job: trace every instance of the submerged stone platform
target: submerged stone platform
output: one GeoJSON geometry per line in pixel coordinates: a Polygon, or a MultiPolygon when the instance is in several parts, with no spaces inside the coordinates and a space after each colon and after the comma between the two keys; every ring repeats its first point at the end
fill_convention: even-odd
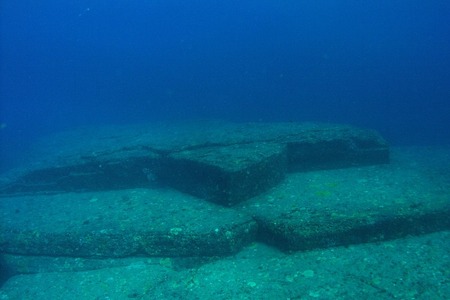
{"type": "Polygon", "coordinates": [[[0,195],[17,195],[31,193],[52,193],[123,189],[146,187],[149,183],[169,186],[192,195],[226,206],[233,205],[258,195],[281,182],[287,172],[338,168],[389,163],[389,147],[382,137],[375,132],[342,125],[285,123],[266,124],[262,123],[236,124],[212,122],[172,125],[115,127],[79,130],[50,137],[41,143],[32,156],[32,163],[24,168],[11,173],[0,182],[0,195]]]}
{"type": "Polygon", "coordinates": [[[236,124],[212,123],[207,125],[195,123],[187,125],[119,127],[101,128],[96,131],[80,130],[58,135],[41,142],[30,157],[31,163],[2,176],[0,187],[0,281],[11,275],[31,273],[71,273],[108,268],[118,268],[142,260],[163,270],[176,266],[189,268],[236,254],[255,242],[261,242],[285,251],[287,261],[292,252],[382,241],[450,229],[450,147],[389,148],[384,140],[375,132],[338,125],[302,124],[236,124]]]}

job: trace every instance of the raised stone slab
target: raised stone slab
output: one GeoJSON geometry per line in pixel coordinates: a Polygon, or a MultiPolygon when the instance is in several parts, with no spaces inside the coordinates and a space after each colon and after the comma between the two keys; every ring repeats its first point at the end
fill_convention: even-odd
{"type": "Polygon", "coordinates": [[[12,254],[83,257],[120,257],[144,255],[149,256],[220,256],[232,254],[240,250],[242,246],[253,240],[256,232],[256,223],[247,215],[191,197],[173,190],[153,189],[133,189],[129,190],[10,197],[2,198],[0,202],[0,252],[12,254]]]}
{"type": "Polygon", "coordinates": [[[413,149],[394,149],[391,164],[386,165],[290,174],[283,183],[264,194],[239,204],[243,211],[254,216],[258,223],[260,240],[286,250],[305,250],[377,241],[401,237],[411,234],[420,234],[442,230],[450,229],[450,179],[449,150],[413,149]]]}
{"type": "Polygon", "coordinates": [[[239,124],[210,122],[185,124],[128,126],[82,129],[53,136],[41,142],[30,158],[30,164],[3,176],[0,183],[0,194],[6,195],[47,192],[56,193],[64,192],[120,189],[142,187],[157,183],[174,187],[191,194],[224,205],[231,205],[247,199],[267,190],[280,182],[287,171],[302,171],[387,163],[389,159],[389,150],[385,141],[375,132],[341,125],[319,124],[280,123],[268,124],[261,123],[239,124]]]}

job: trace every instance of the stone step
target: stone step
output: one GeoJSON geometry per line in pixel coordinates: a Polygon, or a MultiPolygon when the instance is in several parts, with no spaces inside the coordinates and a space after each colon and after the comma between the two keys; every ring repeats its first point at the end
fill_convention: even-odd
{"type": "Polygon", "coordinates": [[[259,226],[259,240],[287,251],[308,250],[316,248],[327,248],[335,246],[372,242],[450,229],[450,166],[449,161],[450,149],[405,149],[393,148],[391,163],[386,165],[297,173],[292,173],[279,185],[268,192],[238,205],[239,209],[253,216],[259,226]]]}
{"type": "Polygon", "coordinates": [[[143,255],[148,256],[222,256],[235,253],[248,243],[254,240],[256,232],[256,223],[252,218],[242,213],[195,198],[170,189],[132,189],[128,190],[61,194],[8,197],[2,198],[0,202],[0,252],[13,254],[82,257],[122,257],[143,255]]]}
{"type": "MultiPolygon", "coordinates": [[[[307,252],[299,252],[288,255],[262,244],[252,244],[236,255],[198,265],[191,268],[175,268],[171,258],[165,259],[144,258],[129,261],[121,259],[113,265],[104,264],[104,267],[81,271],[78,265],[74,267],[76,271],[52,269],[42,273],[17,275],[9,279],[0,290],[0,299],[21,299],[25,300],[62,299],[218,299],[397,299],[447,299],[450,292],[449,269],[450,231],[415,237],[410,237],[393,241],[316,250],[307,252]]],[[[72,265],[93,264],[82,259],[72,265]]]]}

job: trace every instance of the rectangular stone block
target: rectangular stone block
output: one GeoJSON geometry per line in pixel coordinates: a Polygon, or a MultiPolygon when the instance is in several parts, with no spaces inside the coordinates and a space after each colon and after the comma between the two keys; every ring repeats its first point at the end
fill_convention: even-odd
{"type": "Polygon", "coordinates": [[[261,193],[278,184],[284,177],[286,170],[286,151],[283,145],[268,143],[256,143],[252,144],[235,145],[220,147],[212,147],[178,152],[168,156],[155,172],[160,181],[179,190],[222,205],[232,205],[261,193]]]}

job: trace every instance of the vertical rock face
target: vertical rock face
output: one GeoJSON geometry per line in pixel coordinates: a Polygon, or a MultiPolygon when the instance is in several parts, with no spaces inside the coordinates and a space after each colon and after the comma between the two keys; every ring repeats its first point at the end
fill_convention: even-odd
{"type": "Polygon", "coordinates": [[[120,189],[145,187],[149,184],[163,184],[204,199],[227,206],[241,202],[259,194],[278,184],[284,177],[287,172],[337,168],[389,163],[389,149],[385,141],[375,132],[341,125],[307,124],[243,124],[213,123],[211,124],[195,124],[152,127],[117,127],[90,132],[78,131],[60,135],[42,143],[39,150],[46,155],[38,156],[33,164],[17,171],[2,182],[0,186],[0,195],[42,192],[63,192],[120,189]]]}
{"type": "Polygon", "coordinates": [[[332,169],[367,165],[384,164],[389,162],[389,152],[387,144],[377,133],[373,131],[350,128],[341,128],[337,127],[332,129],[312,130],[308,132],[287,137],[286,142],[289,171],[304,171],[322,169],[332,169]]]}

